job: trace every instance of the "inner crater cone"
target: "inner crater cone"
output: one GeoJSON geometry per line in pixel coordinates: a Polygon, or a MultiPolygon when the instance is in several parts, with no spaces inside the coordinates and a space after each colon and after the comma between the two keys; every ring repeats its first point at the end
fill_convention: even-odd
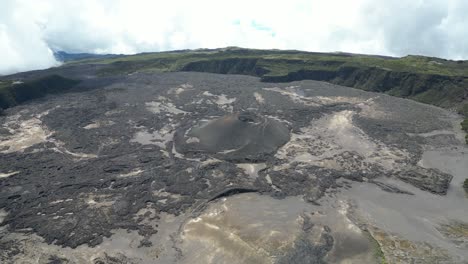
{"type": "Polygon", "coordinates": [[[243,112],[230,114],[210,121],[202,121],[193,127],[189,128],[184,131],[178,131],[175,136],[176,146],[177,151],[184,154],[209,153],[221,159],[237,161],[242,162],[246,161],[255,162],[263,161],[270,155],[274,154],[278,148],[290,140],[289,128],[281,122],[250,112],[243,112]]]}

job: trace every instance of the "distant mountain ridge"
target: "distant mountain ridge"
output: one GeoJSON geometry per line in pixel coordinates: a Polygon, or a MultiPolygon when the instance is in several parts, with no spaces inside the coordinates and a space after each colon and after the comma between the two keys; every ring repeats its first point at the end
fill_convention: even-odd
{"type": "Polygon", "coordinates": [[[104,59],[115,58],[123,56],[124,55],[112,54],[103,54],[83,53],[70,53],[63,51],[56,51],[52,54],[54,54],[55,59],[61,62],[67,62],[86,59],[104,59]]]}

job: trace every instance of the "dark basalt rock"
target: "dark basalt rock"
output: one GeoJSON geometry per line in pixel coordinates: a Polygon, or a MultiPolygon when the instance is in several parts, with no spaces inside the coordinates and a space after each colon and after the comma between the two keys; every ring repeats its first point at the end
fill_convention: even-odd
{"type": "Polygon", "coordinates": [[[184,130],[179,130],[175,136],[176,148],[180,153],[187,154],[194,154],[198,152],[208,153],[218,158],[231,161],[255,161],[253,162],[263,161],[280,147],[289,141],[290,137],[288,128],[283,123],[251,112],[241,112],[227,115],[207,122],[202,121],[194,127],[184,130]]]}
{"type": "Polygon", "coordinates": [[[391,184],[381,182],[372,180],[371,182],[378,186],[381,190],[391,193],[404,194],[410,195],[414,195],[414,194],[408,191],[400,189],[400,188],[391,184]]]}
{"type": "MultiPolygon", "coordinates": [[[[317,204],[319,199],[335,189],[337,180],[341,178],[356,181],[371,180],[383,176],[394,176],[396,172],[382,170],[376,163],[368,162],[359,154],[348,150],[325,157],[323,162],[337,162],[335,167],[311,163],[293,161],[299,154],[289,150],[283,159],[275,157],[277,150],[290,140],[290,131],[301,136],[315,131],[303,130],[328,115],[347,110],[357,112],[353,121],[371,140],[405,150],[409,156],[400,166],[408,170],[396,176],[423,189],[444,194],[452,176],[424,169],[419,170],[416,164],[421,158],[421,146],[425,139],[406,134],[443,129],[447,125],[439,120],[436,110],[387,97],[375,98],[376,103],[391,114],[387,120],[359,115],[360,108],[351,103],[339,103],[311,106],[292,100],[279,92],[264,90],[266,85],[254,77],[192,73],[137,74],[108,77],[85,78],[90,70],[83,67],[79,91],[52,96],[8,109],[5,116],[0,116],[1,127],[6,127],[10,117],[19,114],[20,118],[8,128],[20,129],[20,122],[33,118],[40,119],[42,127],[52,133],[45,141],[29,147],[23,151],[0,153],[0,173],[19,172],[11,176],[0,178],[0,206],[7,214],[0,224],[7,234],[21,232],[42,237],[45,243],[72,248],[85,244],[91,247],[98,245],[116,229],[133,230],[146,239],[160,229],[146,222],[149,218],[137,213],[142,209],[152,211],[156,220],[160,213],[179,215],[200,208],[214,200],[244,192],[257,192],[279,198],[301,195],[307,201],[317,204]],[[264,162],[267,169],[258,172],[258,176],[254,178],[237,166],[239,162],[264,162]],[[173,114],[169,111],[154,112],[149,110],[147,102],[170,103],[185,114],[173,114]],[[204,91],[237,99],[228,107],[207,103],[214,98],[204,96],[204,91]],[[165,138],[148,143],[135,141],[136,135],[143,132],[165,138]],[[188,83],[194,86],[179,94],[173,93],[175,85],[188,83]],[[266,103],[257,102],[253,92],[262,94],[266,103]],[[103,124],[91,130],[84,127],[94,123],[103,124]],[[80,153],[89,154],[96,157],[79,157],[80,153]],[[164,139],[175,131],[174,138],[164,139]],[[417,117],[425,122],[413,123],[417,117]],[[255,108],[255,113],[242,111],[255,108]],[[287,124],[276,120],[286,120],[287,124]],[[205,122],[199,120],[213,119],[205,122]]],[[[304,96],[355,97],[366,100],[374,96],[357,90],[315,82],[304,82],[304,96]]],[[[294,251],[283,259],[283,263],[293,263],[308,252],[314,252],[318,264],[332,244],[326,229],[318,245],[304,237],[297,241],[294,251]]],[[[11,243],[0,235],[0,262],[5,263],[21,251],[20,242],[11,243]]],[[[315,136],[316,145],[327,151],[332,151],[324,135],[315,136]]],[[[5,128],[0,130],[2,136],[9,137],[15,134],[5,128]]],[[[116,255],[95,260],[107,263],[116,255]]],[[[267,84],[284,89],[291,84],[267,84]]],[[[312,148],[310,155],[323,155],[312,148]]],[[[149,241],[142,241],[140,246],[149,246],[149,241]]],[[[129,259],[121,258],[123,263],[129,263],[129,259]]],[[[386,186],[391,192],[398,190],[386,186]]],[[[61,256],[50,261],[60,261],[61,256]]],[[[75,77],[74,71],[68,75],[75,77]]]]}
{"type": "Polygon", "coordinates": [[[417,188],[437,194],[445,195],[447,192],[450,183],[453,177],[452,175],[442,172],[436,169],[427,169],[419,167],[414,167],[410,170],[406,170],[398,174],[398,178],[417,187],[417,188]]]}
{"type": "Polygon", "coordinates": [[[277,262],[281,264],[286,263],[305,263],[322,264],[327,263],[325,260],[326,256],[331,250],[335,243],[333,238],[331,229],[327,226],[319,226],[319,228],[314,229],[314,224],[305,216],[303,227],[302,228],[304,233],[299,236],[294,243],[294,247],[286,254],[280,257],[277,262]]]}

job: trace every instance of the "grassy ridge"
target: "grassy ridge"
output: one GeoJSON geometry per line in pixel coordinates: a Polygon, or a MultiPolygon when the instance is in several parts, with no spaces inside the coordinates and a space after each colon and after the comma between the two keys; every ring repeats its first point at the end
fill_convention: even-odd
{"type": "Polygon", "coordinates": [[[463,122],[461,124],[462,128],[465,132],[466,133],[467,133],[465,136],[466,145],[467,143],[468,145],[468,118],[465,118],[463,122]]]}
{"type": "Polygon", "coordinates": [[[172,71],[181,69],[187,63],[204,60],[222,60],[231,58],[242,59],[262,59],[261,65],[269,70],[271,76],[283,75],[291,71],[290,66],[300,63],[307,68],[335,70],[341,66],[374,67],[391,71],[416,73],[423,74],[434,74],[448,76],[468,76],[468,61],[453,61],[431,57],[417,56],[408,56],[401,58],[340,53],[320,53],[296,51],[268,50],[259,50],[235,48],[228,48],[226,49],[204,50],[173,52],[146,53],[107,59],[93,59],[71,62],[74,63],[89,63],[110,64],[118,62],[122,65],[126,64],[131,66],[132,62],[141,65],[145,65],[144,69],[158,69],[166,71],[172,71]]]}
{"type": "MultiPolygon", "coordinates": [[[[463,122],[461,124],[462,129],[466,132],[465,139],[465,140],[468,145],[468,104],[464,104],[460,111],[458,112],[462,115],[466,117],[465,118],[463,122]]],[[[468,180],[466,181],[467,185],[467,190],[468,188],[468,180]]]]}

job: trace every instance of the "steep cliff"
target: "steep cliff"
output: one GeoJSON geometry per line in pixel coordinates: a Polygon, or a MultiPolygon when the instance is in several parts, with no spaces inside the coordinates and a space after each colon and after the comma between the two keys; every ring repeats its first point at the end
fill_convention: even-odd
{"type": "Polygon", "coordinates": [[[0,108],[5,109],[33,99],[42,97],[48,94],[59,93],[70,89],[74,86],[79,83],[79,81],[70,79],[57,75],[49,75],[44,77],[23,82],[19,81],[16,82],[12,81],[3,81],[0,87],[0,108]]]}
{"type": "Polygon", "coordinates": [[[348,66],[341,62],[330,61],[318,63],[295,60],[276,60],[270,59],[266,60],[258,59],[231,58],[219,60],[206,60],[187,63],[179,70],[228,74],[243,74],[261,77],[263,82],[287,82],[303,80],[312,80],[325,81],[340,85],[357,88],[362,90],[386,93],[395,96],[409,98],[414,100],[447,108],[459,108],[467,100],[468,90],[468,77],[458,76],[450,76],[393,71],[374,67],[366,67],[348,66]],[[281,66],[285,68],[284,73],[277,73],[267,68],[275,68],[275,66],[281,66]]]}

